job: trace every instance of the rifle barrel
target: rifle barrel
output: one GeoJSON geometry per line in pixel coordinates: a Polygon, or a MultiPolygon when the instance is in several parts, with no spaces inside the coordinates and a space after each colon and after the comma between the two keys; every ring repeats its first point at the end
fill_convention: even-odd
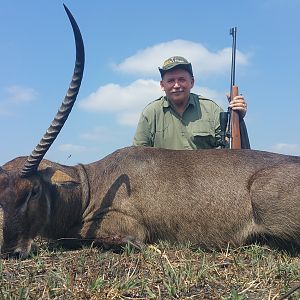
{"type": "MultiPolygon", "coordinates": [[[[240,149],[241,147],[240,131],[239,124],[239,116],[238,112],[234,111],[231,109],[229,109],[230,114],[229,115],[229,145],[230,149],[240,149]]],[[[233,98],[238,95],[238,88],[235,84],[235,73],[236,51],[236,39],[237,27],[234,27],[230,29],[230,34],[233,38],[232,43],[232,52],[231,71],[231,75],[230,96],[230,100],[231,102],[233,98]]]]}
{"type": "Polygon", "coordinates": [[[231,34],[233,38],[232,43],[232,52],[231,69],[231,86],[230,90],[232,90],[232,86],[236,85],[235,84],[235,70],[236,52],[236,41],[237,27],[234,27],[230,29],[230,36],[231,34]]]}

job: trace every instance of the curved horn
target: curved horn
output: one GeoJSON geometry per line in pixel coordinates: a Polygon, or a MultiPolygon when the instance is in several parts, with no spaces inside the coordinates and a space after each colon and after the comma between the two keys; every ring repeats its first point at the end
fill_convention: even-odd
{"type": "Polygon", "coordinates": [[[58,135],[69,115],[75,102],[81,83],[83,75],[84,65],[84,46],[81,34],[78,26],[74,18],[68,8],[64,4],[64,7],[72,26],[74,34],[76,47],[76,59],[75,66],[71,82],[68,90],[59,110],[58,111],[50,126],[38,144],[27,159],[22,170],[21,169],[20,176],[22,177],[26,177],[30,175],[36,171],[41,161],[48,150],[58,135]]]}

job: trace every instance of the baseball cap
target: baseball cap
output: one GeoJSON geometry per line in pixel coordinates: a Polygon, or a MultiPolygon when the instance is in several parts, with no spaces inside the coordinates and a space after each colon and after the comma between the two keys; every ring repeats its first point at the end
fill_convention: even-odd
{"type": "Polygon", "coordinates": [[[185,58],[181,56],[173,56],[164,61],[163,66],[160,68],[159,66],[159,70],[162,78],[167,71],[173,70],[171,69],[178,68],[183,69],[187,71],[193,76],[192,66],[190,62],[185,58]]]}

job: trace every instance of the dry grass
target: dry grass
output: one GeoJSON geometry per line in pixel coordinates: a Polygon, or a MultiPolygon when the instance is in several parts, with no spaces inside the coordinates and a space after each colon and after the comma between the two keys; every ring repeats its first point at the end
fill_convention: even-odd
{"type": "MultiPolygon", "coordinates": [[[[118,253],[95,248],[83,248],[74,252],[56,248],[50,249],[47,244],[40,241],[38,251],[27,260],[0,260],[0,299],[234,299],[238,300],[247,299],[278,299],[294,286],[300,283],[300,258],[291,256],[285,253],[254,245],[237,249],[227,249],[217,252],[205,252],[198,249],[193,249],[188,245],[175,247],[165,243],[149,246],[141,251],[136,251],[129,246],[125,247],[122,252],[118,253]]],[[[298,288],[288,299],[300,299],[300,292],[298,288]]]]}

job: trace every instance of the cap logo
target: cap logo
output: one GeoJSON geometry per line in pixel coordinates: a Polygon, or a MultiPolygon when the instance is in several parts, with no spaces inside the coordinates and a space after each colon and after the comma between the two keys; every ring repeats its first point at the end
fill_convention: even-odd
{"type": "Polygon", "coordinates": [[[163,67],[165,67],[171,64],[178,63],[180,64],[181,63],[185,64],[188,63],[185,59],[181,57],[175,56],[176,57],[172,57],[168,59],[164,62],[163,67]]]}

